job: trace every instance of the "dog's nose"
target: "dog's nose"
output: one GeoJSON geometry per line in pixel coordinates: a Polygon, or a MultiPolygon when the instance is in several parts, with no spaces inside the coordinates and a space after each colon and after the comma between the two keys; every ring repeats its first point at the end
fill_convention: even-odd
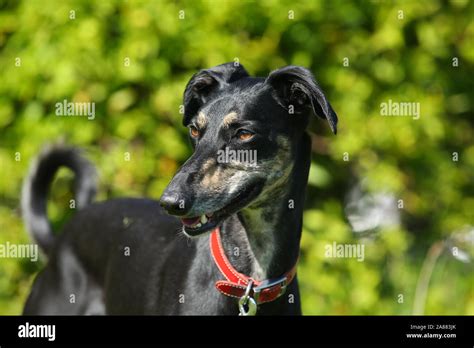
{"type": "Polygon", "coordinates": [[[167,210],[168,213],[175,215],[182,215],[186,213],[186,205],[184,199],[177,194],[178,193],[171,192],[167,192],[165,191],[161,197],[159,202],[162,207],[167,210]]]}

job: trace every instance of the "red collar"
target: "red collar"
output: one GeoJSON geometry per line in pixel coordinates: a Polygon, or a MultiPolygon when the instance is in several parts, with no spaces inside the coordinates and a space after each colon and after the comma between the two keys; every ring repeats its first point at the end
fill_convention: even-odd
{"type": "Polygon", "coordinates": [[[215,285],[218,290],[225,295],[238,298],[243,297],[250,281],[254,282],[250,291],[250,296],[254,299],[257,304],[270,302],[276,299],[285,293],[287,285],[291,283],[296,273],[297,264],[294,265],[292,269],[281,277],[259,281],[238,272],[230,263],[224,252],[221,242],[219,227],[211,233],[210,240],[210,249],[215,263],[227,280],[223,280],[217,281],[215,285]]]}

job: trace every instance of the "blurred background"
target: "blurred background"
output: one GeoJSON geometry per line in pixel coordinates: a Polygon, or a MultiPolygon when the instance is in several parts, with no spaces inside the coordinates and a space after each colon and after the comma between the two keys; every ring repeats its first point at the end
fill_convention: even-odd
{"type": "MultiPolygon", "coordinates": [[[[474,242],[474,154],[473,127],[474,1],[271,1],[216,0],[212,1],[0,1],[0,243],[30,243],[20,216],[19,203],[21,184],[31,160],[46,143],[62,141],[82,147],[101,173],[98,200],[122,196],[144,196],[157,199],[179,166],[190,154],[186,128],[181,126],[180,106],[185,85],[195,71],[231,61],[239,62],[253,75],[266,75],[272,70],[292,63],[312,70],[340,118],[338,136],[331,135],[328,125],[315,119],[309,130],[313,138],[313,157],[307,195],[299,274],[304,314],[328,315],[385,314],[474,314],[473,246],[474,242]],[[334,243],[364,243],[365,260],[325,258],[325,246],[334,243]],[[55,104],[66,99],[73,102],[95,102],[95,118],[55,116],[55,104]],[[420,118],[381,116],[380,105],[387,101],[420,103],[420,118]],[[124,161],[124,153],[130,153],[130,161],[124,161]]],[[[0,314],[19,314],[32,282],[44,262],[4,258],[0,260],[0,314]]],[[[54,183],[48,207],[50,217],[57,231],[71,213],[69,207],[72,173],[61,169],[54,183]]]]}

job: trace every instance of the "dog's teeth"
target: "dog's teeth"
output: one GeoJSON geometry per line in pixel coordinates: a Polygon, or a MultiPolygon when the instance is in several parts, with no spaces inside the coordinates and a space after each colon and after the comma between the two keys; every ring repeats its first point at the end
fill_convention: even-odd
{"type": "Polygon", "coordinates": [[[202,215],[200,220],[202,224],[208,223],[207,222],[208,220],[205,214],[203,215],[202,215]]]}
{"type": "Polygon", "coordinates": [[[199,228],[203,225],[201,223],[197,223],[199,224],[195,225],[195,228],[199,228]]]}

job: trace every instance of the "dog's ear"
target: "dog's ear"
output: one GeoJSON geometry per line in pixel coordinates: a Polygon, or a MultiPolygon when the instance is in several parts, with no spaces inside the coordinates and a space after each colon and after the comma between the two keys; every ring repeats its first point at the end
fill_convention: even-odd
{"type": "Polygon", "coordinates": [[[184,118],[183,123],[186,125],[190,118],[195,115],[201,106],[209,100],[213,92],[214,92],[226,85],[249,75],[242,65],[235,63],[227,63],[208,69],[202,70],[194,75],[187,84],[184,94],[184,118]]]}
{"type": "Polygon", "coordinates": [[[318,116],[327,120],[334,134],[337,134],[337,125],[338,119],[336,114],[309,70],[298,66],[288,66],[272,71],[265,82],[273,87],[274,91],[274,97],[280,105],[287,109],[293,108],[294,113],[301,113],[307,111],[309,107],[318,116]]]}

